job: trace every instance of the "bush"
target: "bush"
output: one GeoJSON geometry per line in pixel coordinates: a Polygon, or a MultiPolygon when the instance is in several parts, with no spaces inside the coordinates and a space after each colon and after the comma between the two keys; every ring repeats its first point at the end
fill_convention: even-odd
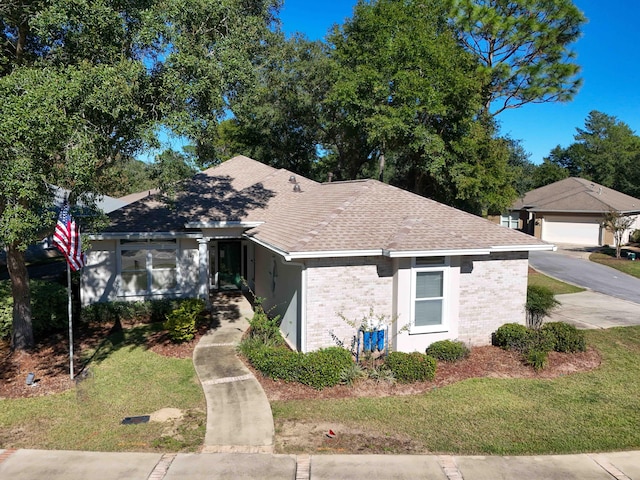
{"type": "Polygon", "coordinates": [[[441,340],[443,341],[437,341],[431,344],[426,350],[426,354],[436,359],[441,361],[454,362],[467,357],[470,352],[468,348],[462,341],[441,340]]]}
{"type": "Polygon", "coordinates": [[[352,363],[343,369],[340,375],[340,383],[351,386],[355,384],[359,380],[367,378],[367,372],[360,364],[356,363],[352,363]]]}
{"type": "Polygon", "coordinates": [[[553,291],[547,287],[539,285],[530,285],[527,289],[527,298],[525,306],[527,314],[527,325],[531,328],[538,329],[540,328],[545,317],[549,315],[553,309],[557,307],[559,303],[555,298],[553,291]]]}
{"type": "Polygon", "coordinates": [[[302,358],[302,367],[298,379],[299,382],[317,389],[334,386],[340,383],[342,372],[353,364],[353,357],[349,351],[339,347],[329,347],[304,354],[302,358]]]}
{"type": "Polygon", "coordinates": [[[536,372],[542,370],[546,366],[547,362],[548,355],[548,351],[540,349],[533,348],[524,353],[524,360],[526,364],[532,366],[536,372]]]}
{"type": "Polygon", "coordinates": [[[630,235],[629,239],[631,243],[640,243],[640,229],[635,229],[630,235]]]}
{"type": "MultiPolygon", "coordinates": [[[[33,332],[35,337],[40,337],[51,332],[63,329],[68,327],[68,293],[65,287],[57,283],[40,280],[30,280],[31,309],[33,332]]],[[[0,338],[9,338],[12,332],[13,312],[13,301],[10,281],[1,281],[0,286],[0,338]]]]}
{"type": "Polygon", "coordinates": [[[291,350],[286,347],[273,347],[261,346],[252,352],[250,360],[253,366],[260,371],[264,375],[274,379],[280,379],[286,381],[295,382],[299,381],[300,373],[302,366],[302,360],[303,354],[291,350]]]}
{"type": "Polygon", "coordinates": [[[385,365],[393,372],[394,377],[398,382],[405,383],[409,383],[419,381],[431,380],[435,377],[436,365],[436,361],[433,357],[417,352],[410,353],[396,352],[389,353],[385,361],[385,365]]]}
{"type": "Polygon", "coordinates": [[[542,331],[548,332],[553,338],[553,350],[560,352],[567,353],[583,352],[586,351],[586,342],[584,333],[572,325],[562,322],[551,322],[546,324],[542,327],[542,331]]]}
{"type": "Polygon", "coordinates": [[[285,344],[280,332],[280,316],[278,315],[272,318],[269,317],[268,313],[264,311],[261,300],[257,297],[253,317],[249,320],[250,328],[249,333],[250,337],[259,339],[266,344],[283,345],[285,344]]]}
{"type": "Polygon", "coordinates": [[[492,335],[492,344],[506,350],[510,350],[523,351],[528,343],[529,339],[529,329],[523,325],[515,323],[508,323],[499,327],[492,335]]]}
{"type": "Polygon", "coordinates": [[[354,365],[353,359],[350,352],[340,347],[331,347],[304,354],[290,350],[286,347],[279,347],[267,346],[258,339],[249,337],[241,342],[239,349],[246,357],[252,365],[264,375],[274,379],[299,382],[317,389],[334,386],[341,382],[344,373],[354,365]]]}
{"type": "Polygon", "coordinates": [[[104,323],[119,320],[131,320],[157,322],[163,322],[168,314],[186,300],[182,299],[157,299],[153,300],[130,302],[125,301],[107,302],[101,302],[92,304],[83,308],[80,317],[82,321],[104,323]]]}
{"type": "Polygon", "coordinates": [[[178,343],[189,341],[195,337],[196,327],[198,316],[205,310],[205,302],[201,299],[189,299],[184,301],[176,308],[166,315],[166,320],[162,327],[167,330],[172,341],[178,343]]]}

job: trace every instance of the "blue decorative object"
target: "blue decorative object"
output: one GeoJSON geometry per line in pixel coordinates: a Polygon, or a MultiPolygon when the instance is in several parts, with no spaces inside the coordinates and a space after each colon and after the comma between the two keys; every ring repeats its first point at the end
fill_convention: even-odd
{"type": "Polygon", "coordinates": [[[378,344],[378,332],[377,330],[373,330],[371,333],[371,350],[373,351],[377,350],[378,344]]]}
{"type": "Polygon", "coordinates": [[[385,331],[383,330],[379,330],[377,334],[377,347],[378,351],[383,351],[385,346],[385,331]]]}
{"type": "Polygon", "coordinates": [[[372,349],[372,337],[371,332],[367,331],[363,331],[363,350],[366,352],[370,352],[372,349]]]}

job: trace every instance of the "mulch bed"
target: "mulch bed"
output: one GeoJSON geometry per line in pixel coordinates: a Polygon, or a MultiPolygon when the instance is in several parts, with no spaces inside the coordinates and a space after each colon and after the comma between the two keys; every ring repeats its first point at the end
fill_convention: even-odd
{"type": "MultiPolygon", "coordinates": [[[[538,373],[522,363],[518,355],[492,346],[471,348],[471,354],[467,359],[454,363],[438,362],[435,381],[404,385],[398,384],[394,385],[378,384],[370,380],[358,382],[355,386],[341,385],[319,391],[300,384],[277,381],[264,377],[258,372],[253,372],[264,389],[269,400],[293,400],[311,398],[343,398],[367,396],[372,397],[418,394],[465,379],[482,377],[501,378],[552,378],[573,373],[591,370],[600,366],[601,357],[595,349],[589,347],[588,352],[573,354],[550,353],[547,367],[538,373]]],[[[12,352],[7,343],[0,343],[0,398],[24,398],[58,393],[72,388],[74,384],[69,375],[68,338],[63,332],[39,341],[35,349],[30,352],[12,352]],[[26,378],[29,372],[35,373],[36,386],[26,386],[26,378]]],[[[83,366],[77,356],[82,352],[95,348],[112,332],[112,325],[82,325],[74,335],[74,363],[76,375],[81,378],[83,366]]],[[[204,325],[190,343],[173,344],[163,331],[152,334],[147,338],[147,348],[160,355],[176,358],[191,358],[195,347],[201,336],[208,330],[204,325]]],[[[122,325],[127,328],[133,325],[122,325]]]]}

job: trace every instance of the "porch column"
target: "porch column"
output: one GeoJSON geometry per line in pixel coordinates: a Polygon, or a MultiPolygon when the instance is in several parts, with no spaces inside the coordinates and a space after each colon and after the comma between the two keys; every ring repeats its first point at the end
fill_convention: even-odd
{"type": "Polygon", "coordinates": [[[203,299],[205,301],[207,308],[211,307],[209,295],[209,238],[198,238],[199,266],[199,280],[198,297],[203,299]]]}

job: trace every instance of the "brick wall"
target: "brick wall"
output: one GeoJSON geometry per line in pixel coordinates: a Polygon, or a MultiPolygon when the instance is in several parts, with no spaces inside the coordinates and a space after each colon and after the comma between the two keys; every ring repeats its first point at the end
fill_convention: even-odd
{"type": "Polygon", "coordinates": [[[355,334],[355,330],[341,319],[339,313],[343,314],[348,320],[358,321],[369,314],[370,307],[373,307],[376,315],[383,314],[390,318],[392,313],[393,295],[393,264],[391,259],[384,257],[354,257],[356,258],[314,259],[307,261],[307,288],[306,311],[307,317],[306,350],[311,351],[319,348],[336,345],[330,334],[331,331],[349,347],[351,339],[355,334]]]}
{"type": "Polygon", "coordinates": [[[459,339],[473,345],[485,345],[491,343],[491,333],[503,324],[512,322],[524,324],[526,320],[524,305],[526,298],[528,267],[528,254],[524,252],[512,252],[484,256],[464,258],[459,281],[460,285],[459,314],[459,339]]]}

